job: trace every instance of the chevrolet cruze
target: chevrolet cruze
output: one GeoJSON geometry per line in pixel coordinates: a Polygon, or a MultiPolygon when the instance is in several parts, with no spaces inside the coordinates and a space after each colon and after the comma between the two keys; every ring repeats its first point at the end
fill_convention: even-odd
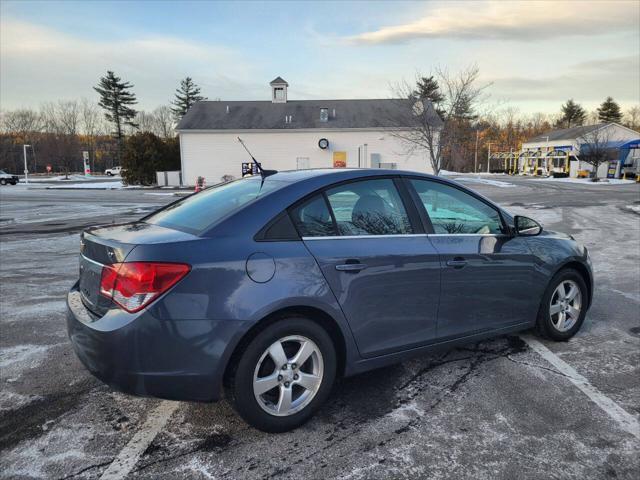
{"type": "Polygon", "coordinates": [[[68,332],[77,355],[90,372],[112,387],[130,393],[177,400],[216,401],[225,393],[243,419],[260,430],[275,432],[290,430],[305,422],[328,396],[336,377],[353,375],[442,348],[534,327],[541,335],[554,340],[567,340],[579,330],[592,299],[593,281],[588,251],[567,235],[544,230],[534,219],[511,215],[482,196],[451,181],[410,171],[335,169],[265,173],[210,188],[169,205],[135,223],[90,228],[81,235],[80,278],[68,294],[68,332]]]}

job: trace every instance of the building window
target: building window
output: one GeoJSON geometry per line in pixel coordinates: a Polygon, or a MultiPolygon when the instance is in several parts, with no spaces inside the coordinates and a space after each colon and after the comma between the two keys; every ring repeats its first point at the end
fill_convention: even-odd
{"type": "Polygon", "coordinates": [[[327,108],[321,108],[320,111],[320,121],[323,122],[327,122],[329,118],[329,109],[327,108]]]}
{"type": "Polygon", "coordinates": [[[275,87],[274,90],[274,99],[277,100],[284,100],[285,96],[283,87],[275,87]]]}

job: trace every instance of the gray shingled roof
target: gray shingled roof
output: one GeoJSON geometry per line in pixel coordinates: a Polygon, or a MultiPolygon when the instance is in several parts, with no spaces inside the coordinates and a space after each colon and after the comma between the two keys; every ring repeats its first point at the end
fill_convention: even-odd
{"type": "Polygon", "coordinates": [[[526,141],[525,143],[546,142],[548,136],[548,141],[569,140],[573,140],[600,128],[606,125],[606,123],[599,123],[599,124],[584,126],[578,126],[570,128],[550,131],[541,135],[539,135],[526,141]]]}
{"type": "MultiPolygon", "coordinates": [[[[371,99],[369,100],[295,100],[284,103],[273,103],[269,101],[201,101],[193,105],[177,126],[177,130],[229,130],[270,129],[285,130],[289,129],[366,128],[389,128],[398,127],[398,118],[403,118],[410,107],[409,100],[393,99],[371,99]],[[320,108],[327,108],[329,112],[329,120],[325,122],[320,121],[320,108]],[[291,123],[285,121],[286,116],[291,116],[291,123]]],[[[437,126],[441,124],[441,120],[434,115],[433,125],[437,126]]]]}

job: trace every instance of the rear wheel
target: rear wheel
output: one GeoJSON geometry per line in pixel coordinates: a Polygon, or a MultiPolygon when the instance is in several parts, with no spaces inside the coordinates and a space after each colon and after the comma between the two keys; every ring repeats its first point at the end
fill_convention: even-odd
{"type": "Polygon", "coordinates": [[[588,291],[583,278],[578,272],[572,269],[565,269],[555,275],[546,290],[539,312],[537,322],[537,330],[543,336],[558,341],[565,341],[572,337],[580,328],[585,318],[588,299],[588,291]]]}
{"type": "Polygon", "coordinates": [[[267,432],[281,432],[293,429],[307,421],[328,396],[335,378],[336,368],[336,353],[331,339],[325,330],[313,321],[300,317],[290,317],[270,325],[258,334],[248,345],[242,354],[230,383],[231,397],[233,405],[242,418],[254,427],[267,432]]]}

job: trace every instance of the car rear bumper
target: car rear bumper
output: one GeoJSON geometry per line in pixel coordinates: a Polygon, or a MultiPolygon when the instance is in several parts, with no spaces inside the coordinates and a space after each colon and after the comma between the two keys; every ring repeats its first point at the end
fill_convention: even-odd
{"type": "Polygon", "coordinates": [[[94,316],[83,304],[76,284],[67,296],[67,324],[69,337],[77,356],[86,368],[96,377],[113,388],[131,394],[177,400],[202,401],[216,401],[222,396],[222,382],[226,363],[244,331],[245,322],[206,320],[158,320],[147,309],[133,315],[120,310],[111,310],[101,318],[94,316]]]}

